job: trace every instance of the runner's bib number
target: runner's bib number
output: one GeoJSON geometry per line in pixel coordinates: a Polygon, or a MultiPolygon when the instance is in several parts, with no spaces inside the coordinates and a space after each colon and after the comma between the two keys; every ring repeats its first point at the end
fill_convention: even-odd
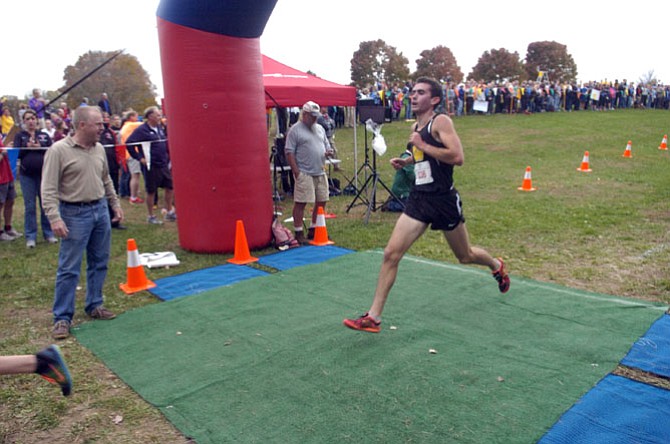
{"type": "Polygon", "coordinates": [[[429,184],[433,182],[433,178],[431,169],[429,161],[422,161],[414,164],[415,182],[416,185],[420,185],[429,184]]]}

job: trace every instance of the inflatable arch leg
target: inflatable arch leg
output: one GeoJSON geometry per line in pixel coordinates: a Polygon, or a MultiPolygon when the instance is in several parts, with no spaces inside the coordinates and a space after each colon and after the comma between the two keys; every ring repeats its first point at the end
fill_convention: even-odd
{"type": "Polygon", "coordinates": [[[187,250],[204,253],[230,252],[234,251],[236,220],[244,220],[249,247],[257,249],[270,243],[273,212],[261,55],[259,39],[277,0],[257,0],[252,2],[215,0],[161,0],[157,14],[159,38],[175,196],[179,217],[178,227],[180,245],[187,250]]]}

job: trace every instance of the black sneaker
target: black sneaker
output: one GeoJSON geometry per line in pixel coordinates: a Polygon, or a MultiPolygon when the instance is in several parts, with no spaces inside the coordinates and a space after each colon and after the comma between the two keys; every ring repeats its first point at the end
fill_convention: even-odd
{"type": "Polygon", "coordinates": [[[303,233],[303,231],[296,231],[295,234],[295,238],[299,245],[303,246],[304,245],[308,245],[309,243],[307,239],[305,237],[303,233]]]}

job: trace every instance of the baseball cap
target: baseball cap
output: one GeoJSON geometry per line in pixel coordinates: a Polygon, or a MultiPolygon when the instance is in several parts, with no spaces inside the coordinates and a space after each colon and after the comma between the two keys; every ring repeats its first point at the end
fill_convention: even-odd
{"type": "Polygon", "coordinates": [[[320,109],[319,105],[312,101],[309,101],[304,104],[302,108],[303,112],[308,113],[315,117],[319,117],[320,115],[320,109]]]}

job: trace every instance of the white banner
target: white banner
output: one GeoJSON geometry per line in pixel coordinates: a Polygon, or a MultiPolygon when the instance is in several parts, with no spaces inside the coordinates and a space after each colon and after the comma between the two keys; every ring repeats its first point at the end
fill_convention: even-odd
{"type": "Polygon", "coordinates": [[[476,100],[474,103],[474,108],[473,106],[474,111],[487,112],[488,112],[488,102],[484,100],[476,100]]]}

